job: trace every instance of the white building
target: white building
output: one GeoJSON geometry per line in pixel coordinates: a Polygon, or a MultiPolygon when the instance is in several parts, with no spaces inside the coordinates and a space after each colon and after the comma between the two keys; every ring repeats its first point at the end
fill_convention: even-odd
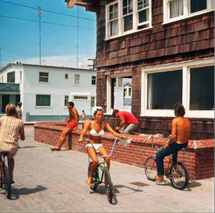
{"type": "Polygon", "coordinates": [[[67,67],[62,67],[42,65],[25,64],[17,63],[15,64],[11,63],[0,69],[0,97],[1,113],[4,113],[4,108],[7,103],[13,103],[22,102],[23,116],[23,121],[52,120],[63,120],[68,114],[66,105],[70,95],[70,100],[74,101],[75,104],[80,113],[84,109],[86,114],[91,115],[96,102],[95,98],[96,96],[96,72],[86,69],[79,69],[67,67]]]}

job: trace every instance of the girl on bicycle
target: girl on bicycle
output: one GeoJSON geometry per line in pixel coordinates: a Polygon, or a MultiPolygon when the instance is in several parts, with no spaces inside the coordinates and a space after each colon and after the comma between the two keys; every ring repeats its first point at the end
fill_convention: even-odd
{"type": "MultiPolygon", "coordinates": [[[[87,152],[89,157],[92,161],[90,165],[91,166],[90,170],[91,170],[88,175],[88,179],[87,181],[90,191],[92,187],[92,176],[96,169],[98,163],[97,154],[98,153],[102,155],[103,156],[107,156],[107,152],[102,143],[102,136],[104,136],[105,132],[105,130],[109,131],[113,136],[123,139],[127,139],[127,137],[114,131],[111,127],[104,119],[104,114],[103,110],[99,108],[98,110],[97,108],[93,115],[93,120],[86,120],[84,124],[84,126],[81,132],[79,142],[84,141],[84,136],[88,134],[91,141],[91,142],[86,145],[87,152]]],[[[108,165],[109,168],[110,166],[110,159],[111,158],[107,157],[105,159],[108,165]]]]}

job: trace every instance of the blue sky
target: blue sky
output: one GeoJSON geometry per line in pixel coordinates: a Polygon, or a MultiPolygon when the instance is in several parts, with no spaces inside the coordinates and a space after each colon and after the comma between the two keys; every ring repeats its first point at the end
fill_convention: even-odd
{"type": "Polygon", "coordinates": [[[38,11],[29,7],[37,8],[39,5],[42,9],[65,14],[70,16],[58,15],[44,11],[42,11],[42,22],[47,22],[42,24],[41,36],[42,38],[42,63],[63,66],[73,66],[86,67],[90,62],[86,59],[95,57],[96,41],[96,18],[94,13],[88,12],[83,8],[79,7],[74,7],[72,10],[67,8],[63,0],[0,0],[0,37],[1,59],[1,65],[4,65],[9,62],[19,61],[27,63],[39,63],[39,42],[38,11]],[[16,6],[16,3],[21,4],[28,7],[16,6]],[[31,22],[22,20],[23,19],[31,20],[29,21],[31,22]],[[77,62],[77,58],[79,58],[79,65],[77,62]],[[80,19],[77,19],[77,15],[79,15],[80,19]]]}

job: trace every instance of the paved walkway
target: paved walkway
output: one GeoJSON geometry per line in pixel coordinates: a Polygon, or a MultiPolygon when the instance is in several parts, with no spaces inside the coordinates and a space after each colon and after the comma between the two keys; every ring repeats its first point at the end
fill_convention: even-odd
{"type": "Polygon", "coordinates": [[[93,193],[89,194],[86,187],[87,155],[82,153],[71,151],[51,152],[46,144],[40,144],[33,141],[33,129],[27,126],[27,141],[20,143],[21,148],[16,157],[16,163],[14,192],[17,196],[17,199],[11,201],[6,199],[3,191],[0,191],[0,212],[213,212],[214,208],[214,180],[213,178],[193,183],[189,191],[182,191],[176,190],[169,186],[158,186],[154,183],[146,180],[143,169],[114,162],[113,162],[111,170],[113,181],[117,188],[118,204],[114,206],[109,204],[104,194],[93,193]]]}

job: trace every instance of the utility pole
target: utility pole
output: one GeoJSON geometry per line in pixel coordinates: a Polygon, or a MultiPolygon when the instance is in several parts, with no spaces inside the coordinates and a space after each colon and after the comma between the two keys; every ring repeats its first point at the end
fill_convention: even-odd
{"type": "Polygon", "coordinates": [[[42,47],[41,41],[42,39],[41,36],[42,38],[41,33],[42,29],[41,26],[42,28],[41,23],[41,19],[42,13],[40,5],[38,8],[38,29],[39,43],[39,63],[41,66],[42,62],[42,54],[41,45],[42,47]]]}
{"type": "Polygon", "coordinates": [[[77,36],[76,41],[77,39],[76,50],[76,67],[79,68],[79,9],[77,6],[77,21],[76,19],[77,23],[76,21],[77,27],[77,36]]]}

